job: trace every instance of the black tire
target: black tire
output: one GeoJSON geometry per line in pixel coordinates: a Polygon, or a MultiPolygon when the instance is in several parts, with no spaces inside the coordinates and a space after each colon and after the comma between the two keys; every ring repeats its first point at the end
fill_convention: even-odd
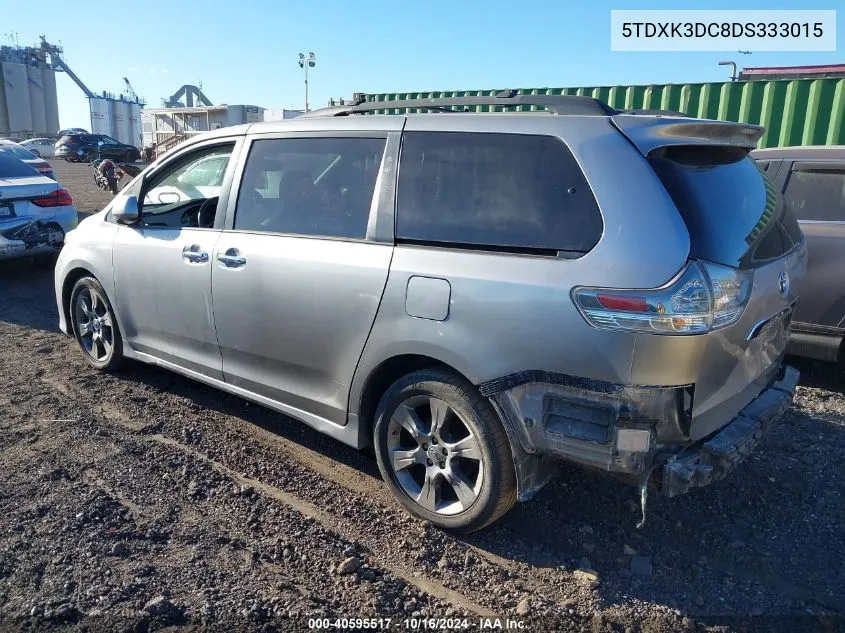
{"type": "MultiPolygon", "coordinates": [[[[481,529],[496,521],[512,508],[516,501],[516,479],[509,441],[498,415],[472,384],[452,372],[433,368],[413,372],[401,378],[388,388],[376,409],[373,432],[374,447],[379,468],[389,490],[410,513],[443,529],[459,533],[470,533],[481,529]],[[446,404],[453,421],[443,425],[460,423],[477,442],[480,458],[474,486],[479,488],[473,501],[468,507],[451,514],[442,514],[434,503],[435,511],[425,508],[413,498],[400,481],[392,464],[388,435],[392,434],[397,443],[395,421],[391,423],[400,406],[417,400],[423,396],[446,404]]],[[[416,463],[406,469],[421,467],[426,473],[437,468],[427,459],[426,464],[416,463]]],[[[460,455],[450,455],[449,459],[462,459],[460,455]]],[[[442,496],[442,488],[438,487],[437,498],[442,496]]],[[[442,441],[444,448],[450,444],[442,441]]],[[[441,483],[447,479],[444,474],[441,483]]]]}
{"type": "Polygon", "coordinates": [[[127,150],[124,154],[123,157],[123,161],[126,162],[132,163],[136,161],[137,160],[136,153],[136,152],[131,150],[127,150]]]}
{"type": "Polygon", "coordinates": [[[119,370],[124,362],[122,338],[116,318],[105,291],[99,281],[93,277],[82,277],[74,285],[70,295],[68,310],[72,331],[87,363],[100,371],[111,372],[119,370]],[[89,298],[95,293],[99,298],[93,305],[89,304],[101,319],[108,317],[109,326],[101,324],[97,330],[105,335],[107,327],[111,336],[110,343],[111,351],[103,357],[99,357],[99,349],[106,349],[101,345],[97,345],[95,353],[91,351],[95,345],[93,339],[90,344],[83,338],[88,336],[80,331],[82,326],[78,317],[77,307],[80,296],[85,293],[89,298]],[[97,307],[102,300],[102,310],[97,307]]]}
{"type": "Polygon", "coordinates": [[[41,156],[40,152],[36,149],[31,149],[30,152],[37,157],[40,158],[41,156]]]}

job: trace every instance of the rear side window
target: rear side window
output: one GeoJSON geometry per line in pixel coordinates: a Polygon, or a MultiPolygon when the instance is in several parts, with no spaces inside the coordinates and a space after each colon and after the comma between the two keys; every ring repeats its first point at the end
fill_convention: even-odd
{"type": "Polygon", "coordinates": [[[602,235],[603,224],[595,199],[578,164],[563,142],[550,136],[477,133],[429,132],[409,132],[404,135],[401,153],[397,199],[396,235],[399,240],[521,250],[589,252],[602,235]]]}
{"type": "Polygon", "coordinates": [[[718,146],[671,146],[653,151],[649,156],[649,161],[676,205],[688,229],[691,243],[690,256],[734,267],[750,268],[781,256],[795,247],[802,239],[794,218],[785,208],[773,184],[760,167],[742,148],[718,146]]]}
{"type": "Polygon", "coordinates": [[[845,221],[845,165],[840,169],[801,169],[792,171],[787,182],[784,197],[787,207],[799,220],[820,221],[845,221]]]}
{"type": "Polygon", "coordinates": [[[31,177],[39,175],[35,170],[12,155],[4,148],[0,146],[0,178],[8,178],[31,177]]]}

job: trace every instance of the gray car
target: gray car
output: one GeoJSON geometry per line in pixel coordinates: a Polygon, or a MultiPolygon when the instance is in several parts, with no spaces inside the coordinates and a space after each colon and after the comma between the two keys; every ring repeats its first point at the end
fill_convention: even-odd
{"type": "Polygon", "coordinates": [[[484,527],[541,489],[564,459],[606,472],[639,487],[644,511],[649,490],[672,496],[722,477],[751,450],[790,402],[799,374],[783,364],[797,282],[805,268],[805,246],[797,224],[749,154],[763,131],[757,126],[654,115],[623,114],[586,97],[508,95],[390,102],[415,114],[373,114],[384,105],[363,103],[318,111],[296,119],[219,129],[185,143],[147,168],[104,209],[69,234],[55,271],[61,330],[75,337],[87,362],[100,370],[115,370],[126,357],[158,365],[278,410],[354,447],[373,445],[386,484],[408,511],[444,528],[467,532],[484,527]],[[212,157],[225,168],[196,170],[212,157]],[[528,112],[474,112],[517,107],[528,112]]]}
{"type": "Polygon", "coordinates": [[[788,351],[793,354],[826,361],[841,362],[845,327],[845,279],[841,276],[845,266],[845,146],[808,146],[774,148],[756,151],[752,154],[782,194],[789,210],[798,220],[808,244],[807,274],[798,287],[801,299],[796,311],[788,351]]]}

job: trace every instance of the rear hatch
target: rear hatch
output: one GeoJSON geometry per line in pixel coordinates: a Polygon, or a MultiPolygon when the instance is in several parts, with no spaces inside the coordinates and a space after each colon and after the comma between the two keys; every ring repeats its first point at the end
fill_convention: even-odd
{"type": "MultiPolygon", "coordinates": [[[[748,282],[747,301],[741,315],[729,325],[694,337],[703,339],[686,348],[697,353],[691,439],[705,437],[729,421],[773,380],[779,369],[787,345],[791,313],[798,298],[793,281],[804,274],[806,251],[798,224],[784,204],[772,183],[748,155],[762,133],[762,127],[741,124],[657,117],[614,116],[614,122],[647,159],[676,206],[690,234],[690,259],[730,267],[732,277],[748,282]]],[[[635,360],[632,377],[636,378],[639,363],[656,361],[653,352],[635,360]]]]}

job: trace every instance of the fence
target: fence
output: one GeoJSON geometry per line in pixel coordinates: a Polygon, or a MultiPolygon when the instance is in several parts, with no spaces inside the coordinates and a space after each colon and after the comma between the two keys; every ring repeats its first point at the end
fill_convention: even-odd
{"type": "MultiPolygon", "coordinates": [[[[679,111],[697,117],[759,124],[767,129],[758,147],[769,147],[799,145],[828,145],[845,144],[845,78],[656,85],[527,89],[519,90],[523,94],[581,95],[597,98],[617,109],[655,109],[679,111]]],[[[402,99],[494,95],[502,89],[478,91],[366,94],[367,101],[389,101],[402,99]]],[[[476,111],[489,111],[502,108],[487,106],[477,106],[476,111]]],[[[537,108],[522,106],[516,110],[533,110],[537,108]]],[[[399,113],[400,109],[385,109],[390,113],[399,113]]]]}

